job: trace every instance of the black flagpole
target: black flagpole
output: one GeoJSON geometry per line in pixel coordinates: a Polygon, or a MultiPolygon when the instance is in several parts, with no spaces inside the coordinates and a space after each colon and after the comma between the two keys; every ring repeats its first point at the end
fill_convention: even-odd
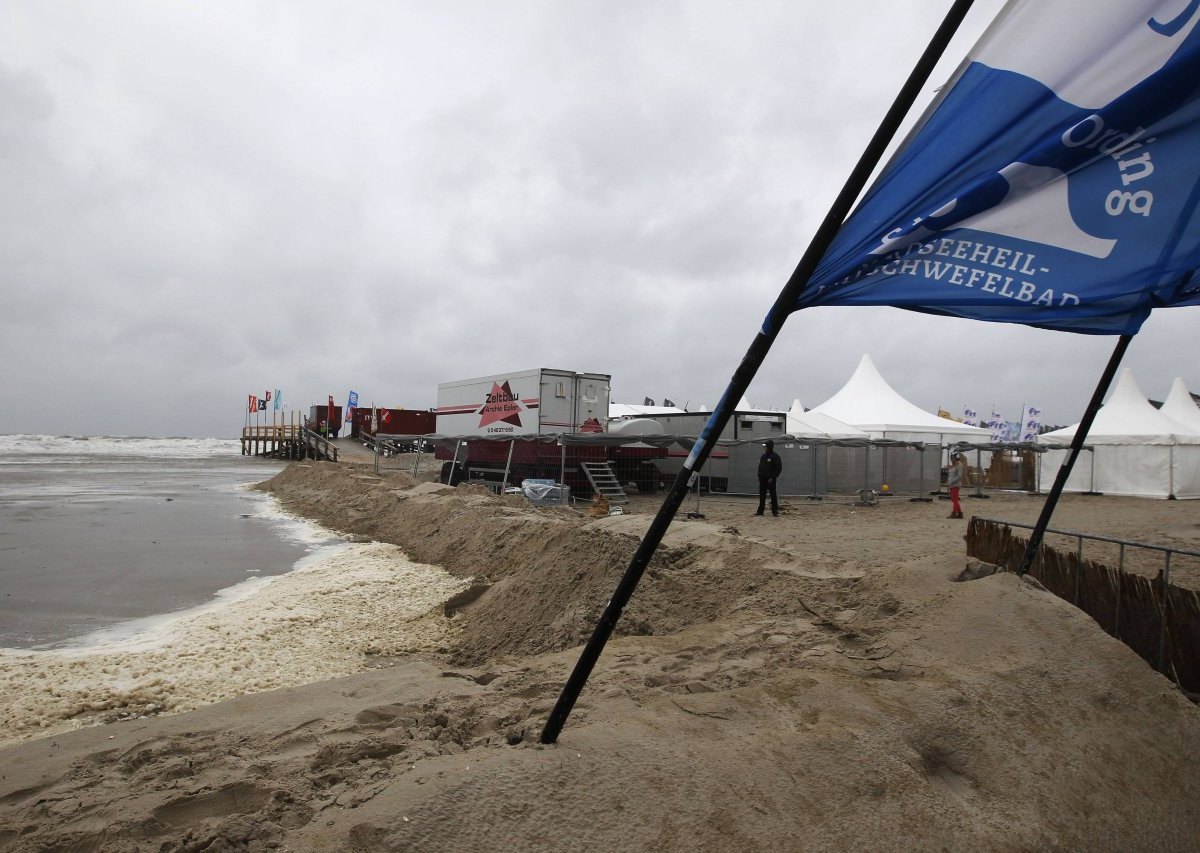
{"type": "Polygon", "coordinates": [[[1032,565],[1057,503],[1098,411],[1128,346],[1132,339],[1132,334],[1121,335],[1073,437],[1070,449],[1060,468],[1026,548],[1017,575],[1024,575],[1032,565]]]}
{"type": "Polygon", "coordinates": [[[796,268],[779,295],[684,464],[600,618],[541,733],[540,743],[554,744],[618,620],[662,538],[686,496],[691,475],[700,470],[783,325],[800,294],[836,234],[974,0],[955,0],[855,167],[796,268]]]}

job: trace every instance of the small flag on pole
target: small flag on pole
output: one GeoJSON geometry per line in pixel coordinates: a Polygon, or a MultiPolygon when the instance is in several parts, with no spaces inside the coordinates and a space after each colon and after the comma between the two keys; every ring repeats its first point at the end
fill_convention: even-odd
{"type": "Polygon", "coordinates": [[[992,442],[1002,442],[1006,440],[1007,430],[1007,425],[1001,414],[997,413],[993,408],[988,426],[992,433],[992,442]]]}
{"type": "Polygon", "coordinates": [[[252,394],[248,396],[248,411],[253,413],[259,411],[257,395],[252,394]]]}
{"type": "Polygon", "coordinates": [[[1021,441],[1026,442],[1034,441],[1040,432],[1041,426],[1041,409],[1034,407],[1028,406],[1025,411],[1023,422],[1021,429],[1021,441]]]}
{"type": "Polygon", "coordinates": [[[281,390],[277,388],[274,393],[274,400],[273,402],[275,411],[281,410],[282,406],[282,397],[281,390]]]}

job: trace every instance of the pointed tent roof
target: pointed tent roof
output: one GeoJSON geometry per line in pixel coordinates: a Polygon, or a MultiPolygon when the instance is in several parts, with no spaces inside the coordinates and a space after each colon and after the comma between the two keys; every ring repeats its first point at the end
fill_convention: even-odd
{"type": "Polygon", "coordinates": [[[865,431],[879,433],[895,432],[934,433],[949,435],[966,440],[990,441],[991,435],[988,430],[968,426],[927,412],[904,398],[885,381],[868,354],[864,354],[854,374],[836,394],[806,414],[816,413],[829,416],[865,431]]]}
{"type": "Polygon", "coordinates": [[[739,401],[734,411],[743,414],[770,414],[777,415],[784,414],[783,410],[772,408],[766,408],[752,405],[746,396],[742,396],[739,401]]]}
{"type": "Polygon", "coordinates": [[[658,415],[683,414],[685,410],[678,407],[650,406],[626,404],[610,402],[609,407],[609,420],[614,419],[636,417],[652,417],[658,415]]]}
{"type": "Polygon", "coordinates": [[[788,434],[799,437],[804,436],[820,436],[838,439],[847,438],[868,438],[867,433],[828,415],[812,411],[806,412],[800,401],[796,399],[787,413],[785,430],[788,434]]]}
{"type": "MultiPolygon", "coordinates": [[[[1200,444],[1200,430],[1194,430],[1150,404],[1130,369],[1125,368],[1109,399],[1098,412],[1085,440],[1086,444],[1123,445],[1186,444],[1200,444]]],[[[1055,446],[1068,446],[1074,437],[1078,424],[1038,436],[1038,442],[1055,446]]]]}
{"type": "Polygon", "coordinates": [[[1184,381],[1181,377],[1176,377],[1173,383],[1168,396],[1160,411],[1171,418],[1196,431],[1200,432],[1200,410],[1184,381]]]}

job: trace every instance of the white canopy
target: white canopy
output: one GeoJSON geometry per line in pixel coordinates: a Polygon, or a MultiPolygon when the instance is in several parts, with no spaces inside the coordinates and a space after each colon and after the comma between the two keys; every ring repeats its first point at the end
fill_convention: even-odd
{"type": "Polygon", "coordinates": [[[988,443],[992,440],[990,431],[956,422],[926,411],[905,399],[884,380],[868,354],[864,354],[857,369],[841,390],[823,403],[806,413],[829,416],[878,438],[895,438],[905,440],[931,440],[930,435],[936,435],[950,442],[988,443]]]}
{"type": "Polygon", "coordinates": [[[740,399],[735,411],[742,414],[781,414],[782,410],[777,409],[757,407],[752,405],[744,395],[740,399]]]}
{"type": "Polygon", "coordinates": [[[787,413],[785,430],[788,434],[799,437],[808,436],[821,436],[838,439],[849,438],[869,438],[867,433],[828,415],[813,411],[806,411],[797,398],[787,413]]]}
{"type": "Polygon", "coordinates": [[[1166,400],[1160,410],[1165,415],[1195,431],[1200,432],[1200,410],[1182,378],[1176,377],[1166,400]]]}
{"type": "MultiPolygon", "coordinates": [[[[1085,445],[1093,451],[1081,453],[1066,484],[1067,491],[1170,498],[1200,498],[1200,433],[1150,404],[1129,369],[1125,369],[1108,401],[1099,411],[1085,439],[1085,445]]],[[[1058,448],[1068,448],[1077,430],[1076,425],[1038,436],[1038,443],[1058,448]]],[[[1056,449],[1042,454],[1043,482],[1058,472],[1068,451],[1056,449]]]]}
{"type": "Polygon", "coordinates": [[[684,409],[677,407],[634,405],[610,402],[609,407],[609,420],[632,417],[640,417],[686,413],[684,409]]]}
{"type": "MultiPolygon", "coordinates": [[[[1122,373],[1107,403],[1099,410],[1085,440],[1088,445],[1149,445],[1200,444],[1200,429],[1193,429],[1152,406],[1140,388],[1130,369],[1126,368],[1122,373]]],[[[1075,434],[1078,423],[1071,426],[1038,436],[1038,443],[1059,447],[1069,446],[1075,434]]]]}

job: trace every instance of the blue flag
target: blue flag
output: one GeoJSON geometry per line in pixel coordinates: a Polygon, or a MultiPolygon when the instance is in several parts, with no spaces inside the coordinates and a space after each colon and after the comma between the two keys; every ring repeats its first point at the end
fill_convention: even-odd
{"type": "Polygon", "coordinates": [[[890,305],[924,312],[1093,334],[1133,334],[1155,307],[1200,304],[1200,217],[1200,0],[1054,0],[1012,0],[987,31],[845,223],[797,301],[796,308],[820,305],[890,305]]]}

